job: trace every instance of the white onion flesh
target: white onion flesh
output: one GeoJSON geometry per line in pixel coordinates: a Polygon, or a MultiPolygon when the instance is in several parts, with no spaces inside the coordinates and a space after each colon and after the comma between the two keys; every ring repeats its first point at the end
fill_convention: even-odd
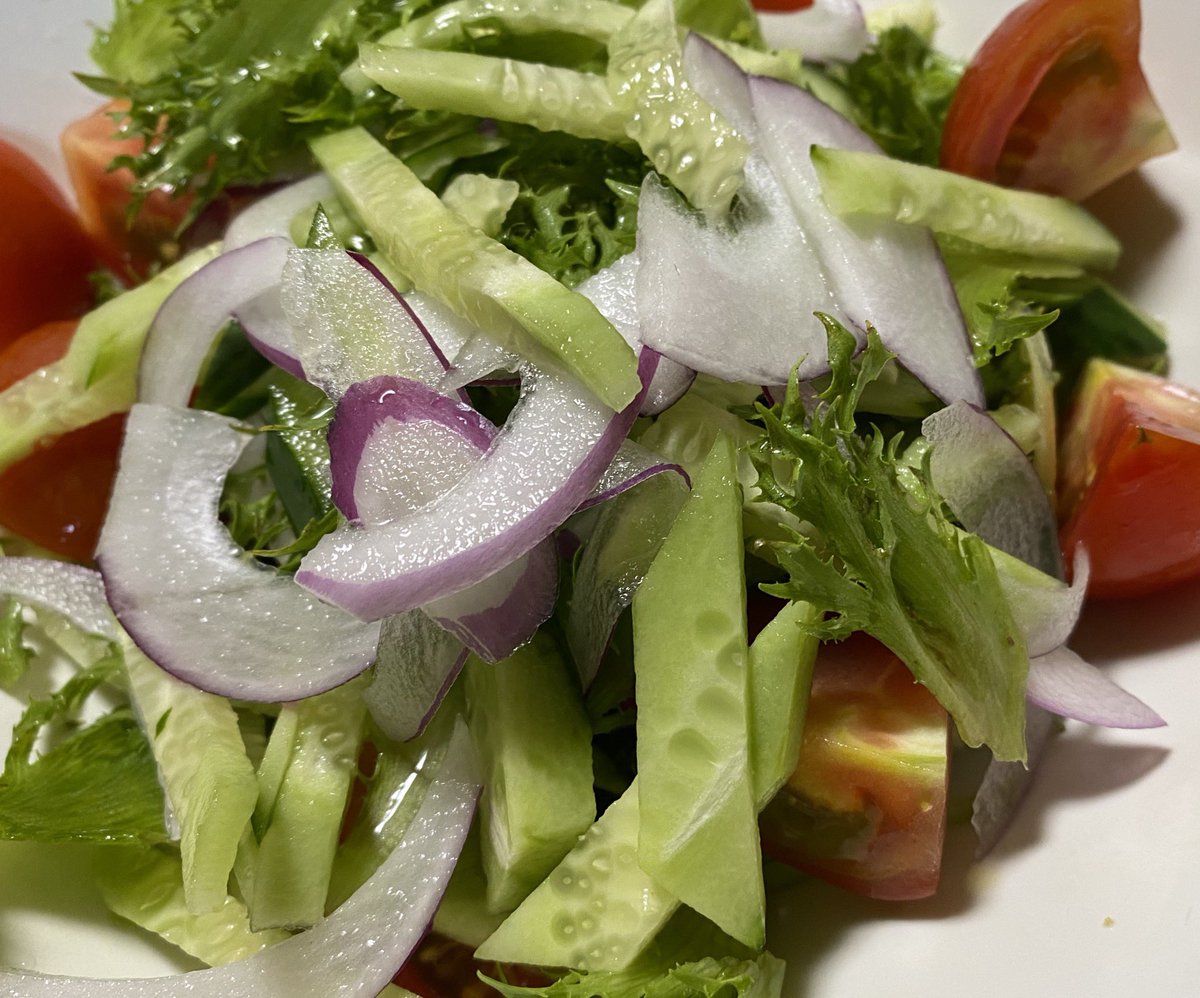
{"type": "Polygon", "coordinates": [[[1066,647],[1061,647],[1031,660],[1027,686],[1027,697],[1030,702],[1057,715],[1100,726],[1135,729],[1159,727],[1167,724],[1153,709],[1112,681],[1102,672],[1066,647]]]}
{"type": "Polygon", "coordinates": [[[217,334],[236,313],[278,286],[291,241],[274,235],[218,256],[180,284],[162,304],[147,335],[138,373],[138,400],[152,404],[186,406],[217,334]]]}
{"type": "Polygon", "coordinates": [[[81,566],[42,558],[22,557],[1,557],[0,562],[0,594],[58,614],[83,631],[113,641],[117,640],[118,634],[105,594],[103,580],[98,572],[81,566]]]}
{"type": "Polygon", "coordinates": [[[962,525],[988,543],[1053,577],[1062,578],[1063,570],[1056,517],[1041,481],[1021,448],[986,412],[959,400],[924,419],[921,433],[933,444],[929,461],[933,484],[962,525]]]}
{"type": "Polygon", "coordinates": [[[223,251],[228,252],[269,236],[286,238],[290,243],[292,223],[301,212],[314,207],[317,203],[337,197],[332,183],[325,174],[320,173],[296,182],[271,193],[243,210],[227,228],[222,245],[223,251]]]}
{"type": "Polygon", "coordinates": [[[813,0],[811,5],[803,9],[787,12],[762,11],[758,13],[759,25],[768,48],[787,48],[799,50],[804,59],[817,62],[854,61],[872,41],[863,11],[857,0],[813,0]]]}

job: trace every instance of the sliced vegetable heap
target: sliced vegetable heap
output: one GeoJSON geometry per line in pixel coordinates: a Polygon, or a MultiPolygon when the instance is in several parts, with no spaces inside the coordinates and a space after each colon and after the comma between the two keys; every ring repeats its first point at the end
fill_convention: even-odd
{"type": "MultiPolygon", "coordinates": [[[[1115,542],[1131,504],[1113,476],[1138,475],[1145,488],[1186,489],[1197,469],[1196,400],[1156,379],[1165,357],[1160,333],[1100,277],[1120,253],[1111,233],[1067,196],[1087,193],[1168,144],[1136,62],[1137,4],[1106,3],[1103,21],[1059,39],[1064,2],[1033,0],[1005,23],[966,72],[931,49],[925,23],[867,22],[854,3],[756,15],[742,0],[334,2],[123,0],[92,50],[121,135],[115,201],[84,167],[112,151],[95,120],[67,143],[91,237],[113,239],[112,219],[132,202],[133,234],[98,253],[126,281],[75,325],[31,332],[0,352],[0,520],[13,532],[0,563],[0,682],[17,693],[47,687],[39,672],[52,652],[73,665],[65,686],[28,704],[0,775],[0,838],[101,844],[109,907],[211,966],[186,977],[194,995],[367,995],[424,979],[453,939],[504,995],[780,995],[784,966],[767,951],[764,854],[873,898],[923,898],[937,889],[951,755],[981,752],[990,762],[973,808],[984,845],[1000,834],[1056,715],[1102,725],[1154,727],[1162,718],[1065,647],[1091,581],[1097,595],[1131,592],[1196,574],[1200,553],[1181,544],[1152,567],[1115,542]],[[107,509],[66,541],[11,498],[41,460],[64,464],[74,434],[124,429],[107,509]],[[1041,140],[1019,164],[1032,124],[1054,100],[1086,132],[1108,87],[1127,98],[1119,140],[1076,165],[1041,140]],[[1002,114],[980,111],[980,82],[1010,37],[1046,36],[1002,114]],[[1057,417],[1080,382],[1059,471],[1057,417]],[[204,243],[205,227],[239,205],[220,242],[204,243]],[[1061,548],[1054,504],[1059,482],[1066,525],[1061,548]]],[[[100,983],[0,971],[5,993],[171,995],[176,978],[100,983]]],[[[1185,515],[1161,528],[1200,537],[1185,515]]]]}

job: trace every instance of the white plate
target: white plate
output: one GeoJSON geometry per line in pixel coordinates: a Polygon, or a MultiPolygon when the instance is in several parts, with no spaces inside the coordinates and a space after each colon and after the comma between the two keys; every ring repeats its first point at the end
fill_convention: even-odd
{"type": "MultiPolygon", "coordinates": [[[[882,992],[894,998],[1010,998],[1014,995],[1175,998],[1200,993],[1200,820],[1200,584],[1157,598],[1110,605],[1088,612],[1076,646],[1167,717],[1170,727],[1153,732],[1111,733],[1075,725],[1053,746],[1017,823],[992,858],[972,868],[960,841],[952,841],[941,897],[927,903],[870,904],[815,883],[797,888],[774,904],[769,937],[772,950],[789,960],[789,998],[841,998],[882,992]]],[[[1200,7],[1187,0],[1144,0],[1144,65],[1183,149],[1114,186],[1096,201],[1096,209],[1129,246],[1119,279],[1141,304],[1168,324],[1172,336],[1178,378],[1200,385],[1200,327],[1195,304],[1200,283],[1200,118],[1194,107],[1200,88],[1200,7]]],[[[52,972],[107,976],[163,973],[183,966],[164,949],[120,929],[88,884],[84,853],[0,842],[0,963],[52,972]]],[[[67,75],[72,69],[87,69],[88,21],[104,21],[109,0],[5,0],[0,5],[0,135],[23,145],[62,178],[55,139],[62,123],[94,107],[96,100],[67,75]]],[[[948,0],[942,6],[946,47],[969,52],[1012,4],[1007,0],[948,0]]]]}

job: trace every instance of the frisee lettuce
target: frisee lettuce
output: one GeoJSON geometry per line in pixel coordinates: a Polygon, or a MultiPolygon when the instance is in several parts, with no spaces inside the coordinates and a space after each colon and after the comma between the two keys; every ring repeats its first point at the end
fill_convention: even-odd
{"type": "Polygon", "coordinates": [[[856,431],[855,414],[862,391],[892,359],[872,331],[857,374],[851,361],[855,347],[852,335],[826,316],[833,378],[810,413],[794,376],[781,406],[759,409],[768,437],[756,456],[762,495],[815,527],[813,537],[795,533],[792,540],[774,545],[778,562],[791,575],[788,582],[765,588],[775,595],[807,601],[830,616],[810,625],[813,634],[832,641],[865,630],[893,650],[951,713],[967,745],[987,744],[1001,760],[1024,760],[1024,693],[1028,662],[1021,634],[1012,618],[985,544],[971,535],[960,535],[942,511],[942,502],[928,484],[928,469],[906,467],[897,457],[899,437],[888,441],[876,427],[863,435],[856,431]]]}

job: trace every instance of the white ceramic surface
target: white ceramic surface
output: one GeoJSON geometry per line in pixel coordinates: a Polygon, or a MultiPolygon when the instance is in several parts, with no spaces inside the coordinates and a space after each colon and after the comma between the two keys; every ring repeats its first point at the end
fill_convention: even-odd
{"type": "MultiPolygon", "coordinates": [[[[894,905],[868,903],[815,883],[793,889],[773,906],[769,938],[772,950],[789,960],[788,998],[852,998],[869,993],[902,998],[1010,998],[1014,995],[1181,998],[1200,995],[1200,734],[1200,585],[1188,585],[1160,598],[1113,604],[1089,611],[1074,644],[1164,715],[1171,726],[1154,732],[1102,732],[1074,725],[1053,746],[1017,823],[997,851],[983,864],[971,866],[965,836],[952,837],[942,895],[929,902],[894,905]]],[[[1120,282],[1143,306],[1169,324],[1179,379],[1200,385],[1200,322],[1195,304],[1200,283],[1200,118],[1194,105],[1200,89],[1200,7],[1187,0],[1144,0],[1144,64],[1183,150],[1148,166],[1095,199],[1094,207],[1128,245],[1120,282]]],[[[85,853],[0,842],[0,964],[100,976],[162,973],[181,966],[167,951],[124,930],[106,913],[87,878],[85,853]]],[[[108,0],[2,0],[0,9],[0,137],[19,142],[62,178],[55,144],[61,124],[95,105],[95,99],[67,75],[71,69],[87,69],[88,21],[107,17],[108,0]]],[[[944,45],[959,52],[971,51],[1012,0],[943,0],[944,45]]],[[[7,728],[12,707],[0,702],[0,726],[7,728]]]]}

